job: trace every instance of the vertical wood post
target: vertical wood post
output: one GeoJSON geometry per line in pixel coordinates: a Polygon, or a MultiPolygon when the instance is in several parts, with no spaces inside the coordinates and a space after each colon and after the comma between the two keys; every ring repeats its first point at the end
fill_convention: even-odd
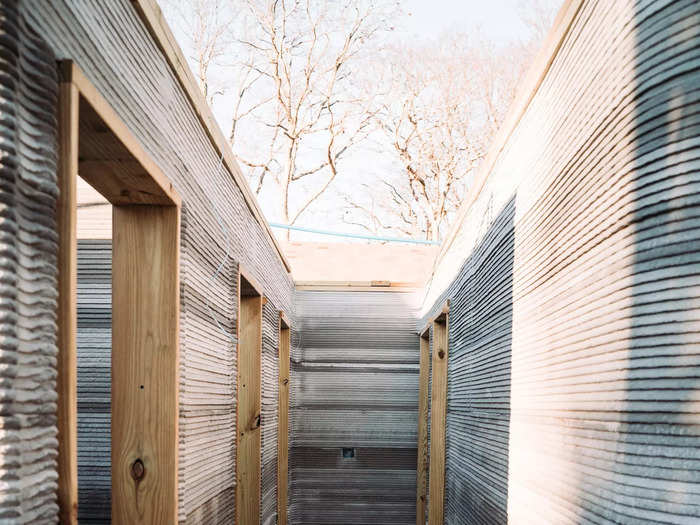
{"type": "Polygon", "coordinates": [[[77,344],[76,340],[77,324],[77,221],[76,190],[78,167],[78,122],[79,94],[75,85],[70,82],[61,82],[59,96],[59,160],[58,175],[59,195],[57,205],[57,223],[59,239],[58,252],[58,304],[57,315],[58,337],[57,381],[58,473],[58,498],[60,522],[64,524],[76,524],[78,499],[77,458],[77,344]]]}
{"type": "Polygon", "coordinates": [[[239,275],[238,360],[237,445],[236,490],[236,524],[241,525],[254,525],[260,523],[261,481],[261,363],[262,341],[262,315],[263,297],[249,279],[239,275]]]}
{"type": "Polygon", "coordinates": [[[432,379],[431,408],[430,470],[429,479],[429,525],[443,525],[444,519],[445,456],[447,396],[448,346],[448,312],[444,311],[436,318],[433,325],[432,379]]]}
{"type": "Polygon", "coordinates": [[[289,410],[290,348],[290,328],[282,313],[280,313],[279,338],[279,410],[278,438],[277,495],[278,525],[287,525],[288,476],[288,432],[289,410]]]}
{"type": "Polygon", "coordinates": [[[112,522],[116,524],[169,524],[177,522],[178,438],[180,209],[176,206],[147,206],[129,205],[113,207],[113,270],[112,383],[112,522]]]}
{"type": "Polygon", "coordinates": [[[418,418],[417,472],[416,521],[416,525],[425,525],[428,464],[428,435],[429,395],[430,357],[429,329],[426,329],[420,336],[419,379],[418,418]]]}

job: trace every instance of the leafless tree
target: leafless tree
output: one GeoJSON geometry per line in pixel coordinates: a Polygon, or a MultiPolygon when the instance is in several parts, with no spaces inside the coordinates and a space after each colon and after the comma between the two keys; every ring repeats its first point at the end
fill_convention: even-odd
{"type": "Polygon", "coordinates": [[[236,21],[235,12],[226,0],[189,0],[185,2],[178,0],[163,0],[163,7],[172,23],[183,28],[182,33],[189,39],[185,46],[191,53],[190,59],[200,87],[207,102],[211,105],[215,96],[224,94],[224,90],[220,88],[212,90],[210,72],[213,66],[224,59],[232,49],[233,40],[232,31],[236,21]]]}
{"type": "Polygon", "coordinates": [[[314,0],[237,0],[224,6],[221,0],[192,0],[207,6],[193,10],[195,62],[199,70],[203,89],[211,89],[207,76],[209,63],[221,54],[222,44],[233,38],[233,44],[228,47],[228,79],[224,84],[228,91],[232,118],[229,139],[240,163],[245,167],[254,190],[259,194],[270,180],[278,189],[280,219],[291,226],[325,192],[340,173],[342,161],[371,131],[374,120],[372,98],[357,89],[352,81],[370,47],[380,34],[391,29],[391,15],[398,10],[396,0],[361,0],[330,2],[314,0]],[[238,17],[235,23],[221,12],[236,11],[238,17]]]}
{"type": "Polygon", "coordinates": [[[563,0],[520,0],[518,6],[519,16],[522,21],[530,30],[530,38],[526,43],[532,52],[537,50],[539,44],[543,43],[553,23],[557,11],[563,0]]]}
{"type": "Polygon", "coordinates": [[[502,98],[507,97],[509,88],[494,71],[498,63],[489,50],[473,44],[467,37],[451,35],[432,43],[388,49],[380,59],[380,72],[373,71],[374,82],[381,81],[389,85],[375,116],[382,131],[387,154],[395,156],[397,169],[374,187],[373,194],[346,196],[347,206],[344,222],[361,225],[371,231],[394,230],[410,236],[438,241],[463,197],[467,179],[480,161],[489,138],[502,119],[502,98]]]}
{"type": "Polygon", "coordinates": [[[551,0],[532,0],[520,4],[529,17],[523,21],[531,30],[532,36],[527,41],[498,46],[476,32],[470,35],[449,34],[435,42],[398,46],[385,52],[372,70],[373,86],[378,82],[390,86],[376,116],[384,135],[385,152],[395,156],[397,169],[365,192],[345,195],[346,207],[343,219],[346,223],[359,226],[376,234],[392,230],[414,237],[438,241],[446,231],[467,190],[469,182],[506,115],[521,80],[552,21],[555,3],[551,0]]]}

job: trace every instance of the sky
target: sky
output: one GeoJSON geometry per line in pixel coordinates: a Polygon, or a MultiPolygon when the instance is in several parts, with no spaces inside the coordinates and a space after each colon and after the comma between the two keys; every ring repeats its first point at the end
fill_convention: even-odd
{"type": "MultiPolygon", "coordinates": [[[[396,29],[390,34],[400,42],[438,39],[446,32],[454,30],[465,33],[476,31],[497,45],[528,40],[529,30],[520,15],[526,1],[556,7],[562,0],[400,0],[402,10],[405,15],[397,24],[396,29]]],[[[361,228],[343,222],[341,210],[345,204],[342,195],[357,190],[359,180],[369,183],[396,168],[385,158],[360,147],[343,171],[332,184],[324,195],[311,206],[295,225],[349,233],[368,233],[361,228]]],[[[231,119],[231,105],[226,96],[214,100],[213,112],[224,134],[228,135],[231,119]]],[[[271,191],[265,190],[258,197],[270,223],[279,221],[276,199],[271,191]]],[[[292,241],[344,242],[341,238],[293,232],[292,241]]],[[[175,36],[188,56],[187,37],[182,32],[182,28],[171,22],[175,36]]],[[[274,232],[282,238],[282,229],[274,232]]],[[[217,70],[210,71],[216,76],[217,70]]],[[[186,0],[166,0],[177,2],[186,0]]]]}
{"type": "Polygon", "coordinates": [[[451,29],[468,30],[477,27],[481,29],[485,35],[503,43],[516,39],[525,38],[527,34],[527,29],[519,16],[519,10],[522,0],[402,0],[402,7],[408,15],[405,22],[407,33],[420,38],[434,38],[443,32],[451,29]]]}

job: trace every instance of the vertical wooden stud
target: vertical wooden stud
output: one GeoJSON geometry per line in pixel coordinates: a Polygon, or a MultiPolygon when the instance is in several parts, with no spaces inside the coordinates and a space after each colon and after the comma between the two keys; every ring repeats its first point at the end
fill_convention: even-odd
{"type": "Polygon", "coordinates": [[[428,464],[428,435],[429,395],[430,357],[429,329],[426,329],[420,336],[419,379],[418,418],[417,472],[416,520],[416,525],[425,525],[428,464]]]}
{"type": "Polygon", "coordinates": [[[61,82],[59,100],[59,163],[58,172],[59,194],[57,206],[57,220],[59,240],[58,253],[58,304],[57,315],[58,337],[57,383],[58,471],[58,500],[61,524],[76,524],[78,499],[77,458],[77,345],[76,341],[77,323],[77,225],[76,190],[78,167],[78,122],[79,92],[72,82],[61,82]]]}
{"type": "Polygon", "coordinates": [[[447,397],[448,345],[448,313],[444,312],[433,322],[432,382],[431,403],[431,424],[429,486],[429,525],[443,525],[444,517],[445,458],[447,397]]]}
{"type": "Polygon", "coordinates": [[[252,525],[260,523],[261,480],[261,372],[262,334],[262,309],[263,299],[261,295],[243,295],[253,288],[252,283],[241,278],[239,285],[238,352],[238,389],[237,422],[236,512],[238,525],[252,525]]]}
{"type": "Polygon", "coordinates": [[[112,522],[116,524],[169,524],[177,522],[178,438],[179,302],[180,209],[176,206],[146,206],[131,205],[113,207],[113,272],[112,391],[112,522]]]}
{"type": "Polygon", "coordinates": [[[278,525],[287,525],[288,474],[288,440],[290,369],[290,327],[283,314],[280,312],[279,333],[279,405],[278,438],[277,493],[278,525]]]}

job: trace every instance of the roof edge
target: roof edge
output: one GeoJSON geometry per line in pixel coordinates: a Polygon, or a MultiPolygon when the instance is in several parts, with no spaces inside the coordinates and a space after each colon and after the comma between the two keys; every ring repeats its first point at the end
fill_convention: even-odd
{"type": "Polygon", "coordinates": [[[442,244],[435,260],[431,275],[433,275],[438,266],[451,246],[464,221],[466,214],[480,194],[499,156],[530,104],[545,78],[582,5],[584,0],[566,0],[560,8],[544,43],[539,50],[529,68],[503,123],[499,129],[487,152],[484,162],[478,170],[474,182],[468,191],[458,211],[456,219],[442,244]]]}
{"type": "Polygon", "coordinates": [[[129,0],[152,37],[162,52],[188,98],[193,109],[217,153],[222,157],[223,161],[243,195],[249,209],[259,224],[263,227],[272,246],[277,253],[287,272],[291,274],[291,267],[259,205],[246,179],[243,175],[231,149],[202,94],[197,84],[186,60],[172,32],[155,0],[129,0]]]}
{"type": "Polygon", "coordinates": [[[295,289],[301,291],[361,291],[384,292],[412,292],[423,288],[422,283],[412,282],[370,281],[295,281],[295,289]]]}

